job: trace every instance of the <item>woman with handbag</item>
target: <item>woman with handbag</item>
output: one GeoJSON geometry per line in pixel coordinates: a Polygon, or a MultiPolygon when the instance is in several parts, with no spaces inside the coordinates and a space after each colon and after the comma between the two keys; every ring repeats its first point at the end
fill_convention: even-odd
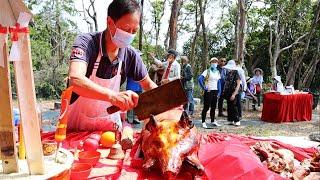
{"type": "Polygon", "coordinates": [[[263,78],[263,73],[262,69],[258,68],[255,68],[253,72],[254,72],[255,75],[252,78],[251,83],[254,84],[255,88],[255,94],[258,100],[258,107],[260,107],[261,101],[262,88],[263,78]]]}

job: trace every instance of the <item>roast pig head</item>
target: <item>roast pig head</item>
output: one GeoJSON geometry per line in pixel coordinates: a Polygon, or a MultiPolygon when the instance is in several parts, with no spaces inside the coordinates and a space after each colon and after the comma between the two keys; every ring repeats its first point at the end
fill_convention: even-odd
{"type": "Polygon", "coordinates": [[[187,171],[195,176],[204,174],[204,169],[199,160],[198,159],[198,150],[200,145],[196,127],[193,125],[186,112],[183,112],[181,116],[180,120],[168,119],[164,119],[160,121],[155,118],[152,114],[149,121],[146,125],[142,132],[142,150],[144,157],[144,162],[143,167],[147,170],[153,168],[161,171],[162,174],[168,179],[172,178],[179,174],[180,170],[187,171]]]}

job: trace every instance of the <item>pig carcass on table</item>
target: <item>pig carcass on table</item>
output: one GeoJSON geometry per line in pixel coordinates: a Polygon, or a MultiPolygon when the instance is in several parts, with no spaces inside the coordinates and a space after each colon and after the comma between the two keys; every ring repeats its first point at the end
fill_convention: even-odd
{"type": "Polygon", "coordinates": [[[142,144],[141,148],[144,156],[144,162],[143,167],[145,170],[154,169],[160,170],[164,176],[168,179],[176,177],[179,173],[182,168],[184,172],[189,172],[194,176],[200,176],[204,174],[204,168],[201,164],[198,158],[198,152],[200,145],[199,139],[196,127],[193,125],[188,116],[184,111],[179,119],[175,118],[171,119],[167,117],[166,119],[161,118],[157,119],[155,116],[151,115],[150,120],[142,131],[142,144]]]}

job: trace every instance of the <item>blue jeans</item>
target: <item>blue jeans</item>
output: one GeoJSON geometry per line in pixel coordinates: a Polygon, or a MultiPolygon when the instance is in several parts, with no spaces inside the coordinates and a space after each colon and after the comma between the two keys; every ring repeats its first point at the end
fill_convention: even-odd
{"type": "Polygon", "coordinates": [[[189,114],[187,115],[193,115],[194,110],[194,106],[193,93],[193,89],[187,89],[189,90],[185,90],[185,91],[188,101],[184,106],[184,110],[189,114]]]}
{"type": "MultiPolygon", "coordinates": [[[[127,118],[128,122],[132,123],[135,119],[135,113],[133,109],[129,110],[127,112],[127,118]]],[[[135,92],[139,95],[143,92],[139,92],[133,91],[135,92]]]]}

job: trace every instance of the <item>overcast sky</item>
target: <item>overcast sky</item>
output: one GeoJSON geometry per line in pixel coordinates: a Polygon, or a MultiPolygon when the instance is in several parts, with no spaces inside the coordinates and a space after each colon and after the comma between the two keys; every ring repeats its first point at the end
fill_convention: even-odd
{"type": "MultiPolygon", "coordinates": [[[[215,0],[212,0],[208,8],[208,12],[205,17],[207,23],[209,28],[213,30],[220,17],[222,13],[221,7],[220,9],[219,5],[219,1],[215,0]]],[[[95,6],[97,12],[98,30],[101,31],[106,28],[107,6],[113,1],[111,0],[96,0],[95,6]]],[[[168,27],[171,10],[169,6],[166,6],[164,17],[161,20],[162,23],[160,33],[160,43],[163,44],[168,27]]],[[[151,23],[151,14],[150,1],[154,0],[144,0],[144,21],[145,19],[144,30],[150,31],[152,26],[151,23]]],[[[187,32],[183,32],[178,38],[177,45],[177,50],[182,52],[182,47],[186,40],[188,40],[191,34],[187,32]]],[[[76,18],[77,23],[81,32],[87,32],[88,30],[87,24],[83,20],[83,13],[81,16],[76,18]]],[[[77,9],[81,11],[83,9],[82,4],[82,0],[75,0],[75,5],[77,9]]],[[[87,6],[88,8],[89,0],[84,0],[86,8],[87,6]]]]}

